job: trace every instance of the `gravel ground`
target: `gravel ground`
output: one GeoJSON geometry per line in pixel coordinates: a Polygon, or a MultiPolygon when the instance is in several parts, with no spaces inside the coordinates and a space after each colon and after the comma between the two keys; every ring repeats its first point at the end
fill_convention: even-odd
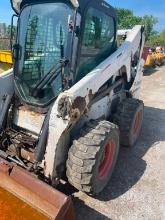
{"type": "Polygon", "coordinates": [[[123,219],[130,220],[137,220],[141,219],[150,220],[165,220],[165,67],[161,67],[156,71],[151,71],[145,74],[143,82],[141,98],[145,104],[145,111],[143,125],[139,140],[135,146],[131,149],[121,148],[117,165],[113,176],[109,184],[99,197],[95,198],[92,198],[81,192],[75,193],[74,196],[74,203],[76,210],[78,220],[106,220],[110,219],[117,220],[123,219]]]}

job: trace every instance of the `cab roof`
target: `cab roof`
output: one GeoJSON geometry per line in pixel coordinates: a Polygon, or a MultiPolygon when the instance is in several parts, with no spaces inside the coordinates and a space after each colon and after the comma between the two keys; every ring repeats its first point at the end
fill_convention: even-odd
{"type": "Polygon", "coordinates": [[[114,8],[108,4],[108,3],[103,0],[11,0],[11,4],[14,11],[18,14],[19,14],[21,9],[26,5],[36,4],[49,3],[61,2],[65,3],[70,4],[74,7],[79,9],[80,13],[83,13],[85,10],[87,8],[91,6],[92,6],[100,10],[101,11],[103,11],[111,16],[116,18],[116,14],[114,8]]]}

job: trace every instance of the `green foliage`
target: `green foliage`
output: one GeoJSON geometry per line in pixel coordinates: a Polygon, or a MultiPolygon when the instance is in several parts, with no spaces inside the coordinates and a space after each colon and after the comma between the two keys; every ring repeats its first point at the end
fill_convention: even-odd
{"type": "Polygon", "coordinates": [[[15,41],[14,39],[16,38],[16,26],[13,26],[12,33],[11,32],[11,25],[6,25],[6,33],[5,33],[2,35],[0,35],[0,50],[10,50],[10,36],[12,36],[12,40],[15,41]]]}
{"type": "Polygon", "coordinates": [[[10,48],[10,40],[8,39],[1,39],[0,37],[0,50],[9,50],[10,48]]]}
{"type": "Polygon", "coordinates": [[[136,25],[141,23],[142,22],[142,18],[138,16],[134,16],[133,12],[131,10],[120,8],[116,8],[117,12],[118,22],[118,28],[121,29],[129,29],[136,25]]]}
{"type": "Polygon", "coordinates": [[[154,29],[154,26],[158,21],[159,20],[151,15],[145,15],[142,19],[142,24],[145,25],[145,29],[146,41],[150,39],[154,34],[153,27],[154,29]]]}
{"type": "Polygon", "coordinates": [[[11,35],[11,33],[14,39],[16,35],[16,26],[13,26],[12,31],[12,34],[11,32],[11,26],[10,24],[7,28],[7,33],[9,37],[11,35]]]}
{"type": "Polygon", "coordinates": [[[165,46],[165,30],[159,33],[154,33],[146,43],[147,46],[155,47],[158,46],[165,46]]]}
{"type": "Polygon", "coordinates": [[[151,15],[146,15],[142,17],[138,16],[135,16],[132,11],[127,9],[121,8],[116,8],[118,19],[118,28],[121,29],[129,29],[136,25],[140,24],[141,25],[145,25],[145,30],[146,40],[149,40],[154,33],[153,30],[154,25],[158,22],[158,19],[151,15]]]}

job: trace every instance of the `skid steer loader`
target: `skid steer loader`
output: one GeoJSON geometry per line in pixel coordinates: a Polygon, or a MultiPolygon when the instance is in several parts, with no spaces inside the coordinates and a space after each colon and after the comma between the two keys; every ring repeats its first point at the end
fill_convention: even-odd
{"type": "Polygon", "coordinates": [[[131,30],[127,30],[127,35],[125,40],[118,49],[116,42],[117,31],[116,14],[114,9],[104,1],[97,0],[11,0],[12,6],[18,18],[17,37],[13,49],[14,68],[0,75],[0,136],[0,186],[10,191],[52,219],[75,219],[74,212],[71,199],[55,189],[63,178],[77,189],[92,195],[100,193],[106,186],[111,176],[115,166],[119,150],[119,145],[132,146],[137,140],[141,127],[143,115],[143,102],[138,99],[142,78],[143,62],[141,58],[144,44],[144,27],[136,26],[131,30]]]}

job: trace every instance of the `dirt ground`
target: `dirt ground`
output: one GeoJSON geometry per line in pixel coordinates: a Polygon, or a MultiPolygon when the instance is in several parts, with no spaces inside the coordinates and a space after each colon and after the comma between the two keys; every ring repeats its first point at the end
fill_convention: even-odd
{"type": "Polygon", "coordinates": [[[143,125],[139,140],[135,146],[131,149],[121,148],[117,165],[113,176],[109,184],[99,197],[95,198],[92,198],[81,192],[73,194],[75,195],[74,202],[76,209],[78,220],[106,220],[110,219],[115,220],[137,220],[141,219],[150,220],[165,220],[165,67],[161,67],[156,71],[152,71],[152,70],[145,74],[142,87],[141,98],[145,104],[145,111],[143,125]]]}

